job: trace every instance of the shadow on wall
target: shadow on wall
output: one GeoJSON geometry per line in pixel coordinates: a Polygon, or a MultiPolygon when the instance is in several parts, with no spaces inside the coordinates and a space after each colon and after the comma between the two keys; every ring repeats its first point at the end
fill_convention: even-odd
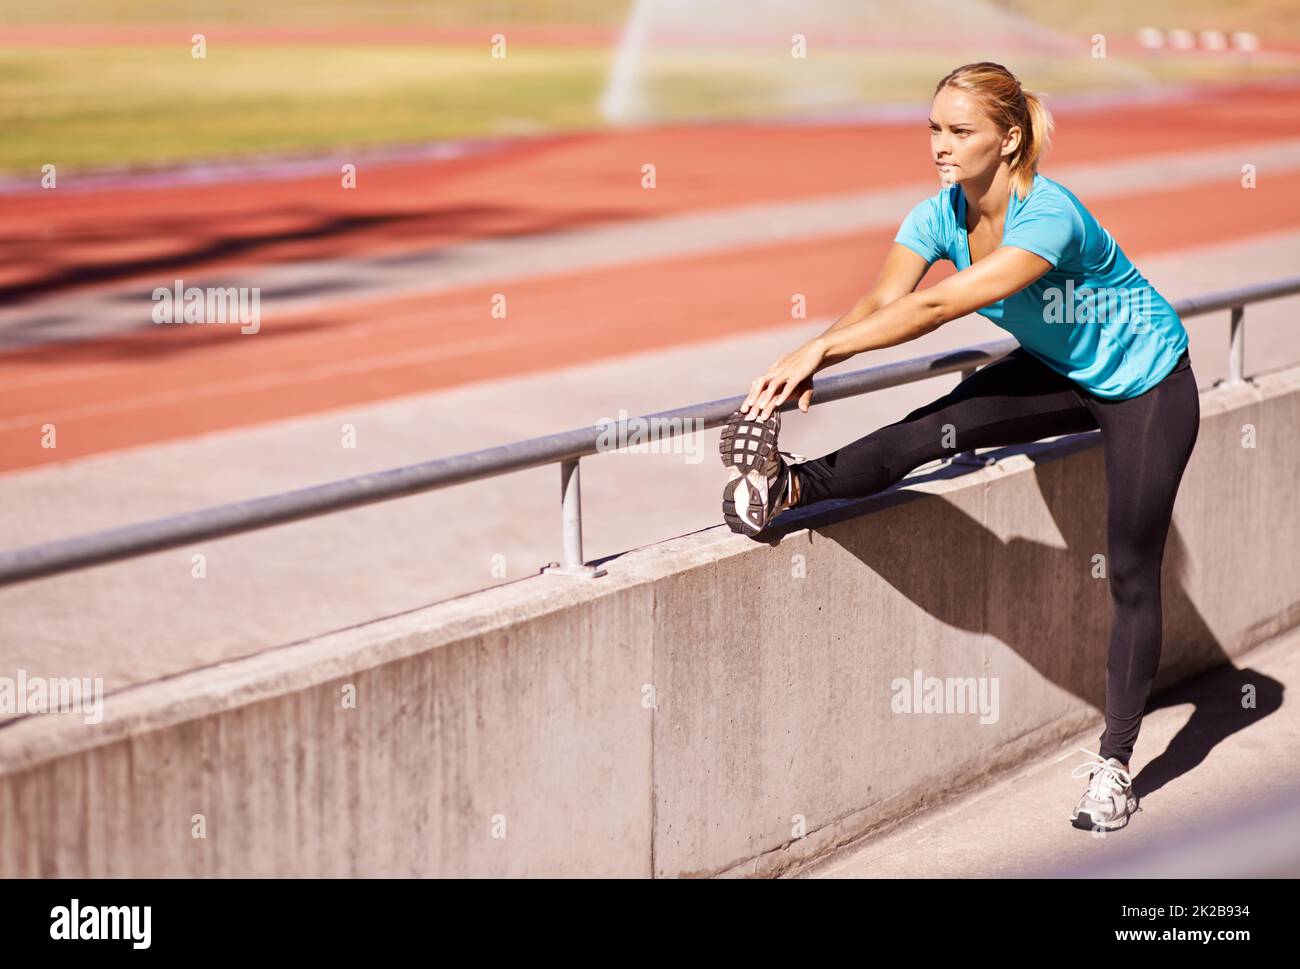
{"type": "MultiPolygon", "coordinates": [[[[974,633],[986,633],[1010,647],[1042,677],[1104,711],[1109,630],[1068,656],[1059,649],[1084,613],[1111,615],[1109,584],[1102,580],[1078,597],[1070,578],[1091,567],[1093,555],[1106,549],[1106,504],[1078,499],[1087,482],[1047,474],[1034,457],[1042,443],[999,448],[980,455],[982,459],[1024,455],[1034,462],[1034,481],[1066,547],[1059,547],[1017,537],[1004,539],[948,501],[928,502],[925,511],[925,529],[944,536],[951,554],[936,559],[921,583],[906,548],[915,541],[905,524],[886,527],[865,542],[859,529],[838,543],[917,606],[945,624],[974,633]],[[952,591],[968,586],[970,573],[982,574],[986,590],[983,596],[955,596],[952,591]]],[[[1161,667],[1143,716],[1163,707],[1194,703],[1193,715],[1163,751],[1144,765],[1134,779],[1134,791],[1139,800],[1199,765],[1219,742],[1269,716],[1283,705],[1284,684],[1258,671],[1235,667],[1187,591],[1189,552],[1174,519],[1167,538],[1162,581],[1164,632],[1161,667]],[[1216,686],[1212,701],[1197,689],[1203,676],[1215,676],[1233,687],[1216,686]],[[1254,690],[1254,708],[1243,706],[1243,695],[1254,690]],[[1183,680],[1160,690],[1172,675],[1183,680]],[[1224,679],[1223,664],[1232,668],[1231,678],[1224,679]],[[1187,678],[1194,668],[1205,672],[1187,678]]],[[[786,533],[860,515],[860,499],[825,501],[788,514],[766,542],[774,545],[786,533]]],[[[969,466],[950,463],[934,471],[912,476],[880,493],[881,507],[906,504],[928,495],[906,488],[920,482],[957,478],[969,472],[969,466]]],[[[1063,437],[1053,445],[1055,455],[1064,444],[1074,453],[1090,450],[1101,462],[1100,432],[1094,431],[1063,437]]],[[[1085,479],[1105,480],[1100,470],[1085,479]]]]}

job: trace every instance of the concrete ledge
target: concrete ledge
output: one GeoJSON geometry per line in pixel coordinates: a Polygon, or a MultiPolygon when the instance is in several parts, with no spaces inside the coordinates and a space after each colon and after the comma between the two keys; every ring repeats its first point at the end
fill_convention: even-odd
{"type": "MultiPolygon", "coordinates": [[[[609,575],[593,582],[541,575],[312,640],[112,694],[97,726],[71,716],[31,716],[0,726],[0,876],[478,875],[767,876],[798,867],[1096,722],[1103,699],[1110,594],[1093,557],[1105,554],[1105,488],[1098,433],[999,451],[994,466],[922,473],[877,496],[802,509],[770,543],[757,543],[716,527],[606,559],[609,575]],[[997,683],[997,714],[893,712],[891,683],[921,675],[997,683]]],[[[1180,492],[1164,561],[1165,643],[1157,689],[1224,661],[1300,621],[1295,483],[1300,477],[1300,367],[1203,393],[1201,433],[1180,492]]]]}

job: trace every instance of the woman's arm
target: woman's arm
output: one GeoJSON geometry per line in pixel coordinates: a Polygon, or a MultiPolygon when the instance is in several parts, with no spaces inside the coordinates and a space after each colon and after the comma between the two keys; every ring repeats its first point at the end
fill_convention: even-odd
{"type": "Polygon", "coordinates": [[[844,329],[870,316],[880,309],[913,292],[927,273],[930,264],[913,250],[899,243],[894,243],[886,257],[879,274],[869,291],[860,298],[851,309],[829,327],[821,336],[844,329]]]}
{"type": "MultiPolygon", "coordinates": [[[[821,338],[845,329],[869,317],[883,307],[914,291],[930,267],[930,263],[906,246],[894,242],[884,262],[880,273],[869,291],[858,299],[854,306],[824,331],[821,338]]],[[[779,368],[790,365],[793,358],[811,349],[812,341],[793,354],[787,354],[771,365],[765,375],[752,382],[749,394],[741,410],[749,409],[768,376],[776,373],[779,368]]],[[[797,399],[799,408],[807,413],[813,393],[810,374],[790,391],[797,399]]]]}
{"type": "Polygon", "coordinates": [[[1040,256],[1017,247],[1000,247],[974,265],[923,291],[910,293],[855,323],[825,333],[816,339],[821,342],[824,366],[829,366],[862,352],[907,342],[950,322],[1020,291],[1051,269],[1052,265],[1040,256]]]}
{"type": "MultiPolygon", "coordinates": [[[[1020,291],[1052,268],[1051,263],[1036,254],[1014,247],[1002,246],[972,266],[921,292],[908,292],[862,317],[851,319],[852,311],[819,336],[775,362],[763,376],[754,381],[741,411],[764,420],[797,390],[801,395],[799,405],[805,412],[812,392],[810,382],[812,374],[862,352],[910,341],[944,324],[1020,291]]],[[[891,260],[899,249],[910,251],[896,242],[891,260]]],[[[921,256],[911,252],[913,258],[925,266],[921,256]]],[[[897,256],[905,265],[907,257],[897,256]]]]}

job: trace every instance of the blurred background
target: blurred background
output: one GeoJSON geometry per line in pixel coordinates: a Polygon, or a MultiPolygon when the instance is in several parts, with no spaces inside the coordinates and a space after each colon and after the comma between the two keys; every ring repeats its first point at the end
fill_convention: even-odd
{"type": "Polygon", "coordinates": [[[3,168],[18,174],[56,158],[70,169],[169,162],[536,132],[589,131],[615,124],[693,119],[771,118],[916,103],[946,71],[972,58],[1011,65],[1025,85],[1055,94],[1149,90],[1179,82],[1230,82],[1294,76],[1300,54],[1300,8],[1287,0],[1249,0],[1241,3],[1107,0],[1084,7],[1055,0],[933,0],[923,3],[834,0],[380,0],[370,3],[233,0],[52,0],[39,4],[4,3],[3,168]],[[204,32],[210,49],[201,71],[192,63],[189,35],[204,32]],[[506,31],[507,57],[484,56],[496,31],[506,31]],[[792,58],[790,37],[804,35],[810,56],[792,58]],[[1104,38],[1105,57],[1094,57],[1097,36],[1104,38]]]}

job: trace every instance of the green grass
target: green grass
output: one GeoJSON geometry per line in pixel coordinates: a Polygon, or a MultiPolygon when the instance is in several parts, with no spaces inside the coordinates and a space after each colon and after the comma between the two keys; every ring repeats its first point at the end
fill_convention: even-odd
{"type": "MultiPolygon", "coordinates": [[[[573,23],[617,26],[624,22],[635,0],[365,0],[276,0],[124,0],[42,0],[36,3],[6,2],[4,22],[16,24],[150,24],[207,22],[249,24],[479,24],[490,22],[573,23]]],[[[1088,0],[1087,4],[1056,0],[991,0],[995,5],[1033,19],[1045,26],[1073,33],[1131,33],[1144,26],[1256,31],[1261,37],[1300,38],[1300,5],[1293,0],[1110,0],[1088,0]]],[[[923,10],[923,0],[909,4],[923,10]]]]}
{"type": "Polygon", "coordinates": [[[42,0],[32,3],[6,2],[4,22],[16,24],[187,24],[199,21],[234,24],[419,24],[423,25],[478,24],[495,21],[538,23],[623,24],[634,0],[364,0],[274,0],[141,0],[42,0]]]}
{"type": "MultiPolygon", "coordinates": [[[[121,46],[0,47],[0,170],[31,175],[50,162],[60,170],[396,144],[534,130],[590,129],[604,125],[597,108],[613,51],[579,47],[544,49],[512,44],[505,59],[492,59],[488,46],[235,44],[210,45],[206,59],[194,60],[183,42],[177,45],[121,46]]],[[[753,62],[714,52],[648,63],[655,82],[651,109],[659,119],[752,117],[793,112],[797,107],[782,100],[790,72],[817,71],[826,87],[857,103],[925,102],[936,80],[954,66],[950,58],[924,54],[872,54],[838,51],[755,69],[753,62]]],[[[1020,58],[1014,66],[1026,86],[1053,96],[1078,91],[1123,88],[1131,82],[1116,64],[1081,58],[1020,58]]],[[[1232,80],[1286,73],[1295,69],[1260,65],[1244,70],[1232,56],[1213,61],[1172,56],[1143,62],[1157,81],[1232,80]]]]}
{"type": "Polygon", "coordinates": [[[188,47],[80,47],[0,50],[0,168],[31,172],[48,162],[71,168],[163,162],[260,153],[413,142],[496,133],[523,128],[570,129],[600,125],[596,105],[607,69],[608,52],[588,50],[511,50],[505,59],[491,59],[485,47],[249,46],[210,48],[206,60],[191,59],[188,47]]]}

